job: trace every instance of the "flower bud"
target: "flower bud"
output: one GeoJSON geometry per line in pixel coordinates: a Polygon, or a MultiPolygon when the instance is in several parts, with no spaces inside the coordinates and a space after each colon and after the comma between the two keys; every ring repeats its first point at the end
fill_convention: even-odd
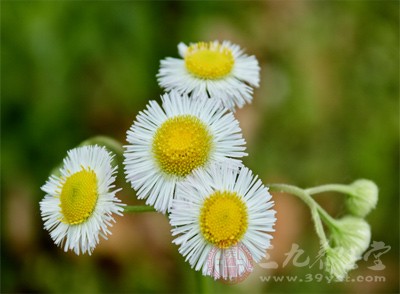
{"type": "Polygon", "coordinates": [[[376,206],[378,199],[378,188],[376,184],[372,181],[364,179],[354,181],[349,187],[353,190],[351,191],[346,200],[346,206],[349,212],[354,215],[360,217],[364,217],[376,206]]]}
{"type": "Polygon", "coordinates": [[[349,271],[355,268],[355,264],[357,260],[354,254],[342,247],[333,247],[335,248],[328,247],[326,251],[325,265],[325,269],[331,276],[335,278],[339,281],[343,281],[349,271]]]}
{"type": "Polygon", "coordinates": [[[365,250],[369,247],[371,236],[371,232],[369,224],[363,219],[351,216],[346,216],[340,219],[334,221],[334,225],[331,229],[331,233],[330,237],[332,245],[335,247],[340,247],[349,252],[352,252],[357,260],[361,258],[361,256],[365,250]]]}

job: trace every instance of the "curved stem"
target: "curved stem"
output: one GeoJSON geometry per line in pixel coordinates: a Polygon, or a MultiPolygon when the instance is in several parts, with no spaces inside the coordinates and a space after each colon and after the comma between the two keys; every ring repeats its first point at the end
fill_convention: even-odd
{"type": "Polygon", "coordinates": [[[335,219],[324,210],[320,205],[316,203],[317,210],[325,223],[332,228],[332,227],[336,227],[336,223],[335,219]]]}
{"type": "Polygon", "coordinates": [[[311,195],[321,193],[330,191],[334,191],[346,194],[348,194],[352,192],[352,188],[347,185],[339,184],[325,184],[327,185],[323,185],[306,189],[304,191],[309,194],[311,195]]]}
{"type": "Polygon", "coordinates": [[[127,213],[134,213],[151,212],[156,212],[156,211],[153,207],[145,205],[141,206],[125,206],[124,208],[124,212],[127,213]]]}
{"type": "Polygon", "coordinates": [[[103,146],[114,153],[118,156],[123,156],[124,148],[123,150],[122,144],[118,141],[110,137],[104,136],[97,136],[90,138],[82,142],[79,146],[94,145],[98,145],[103,146]]]}
{"type": "MultiPolygon", "coordinates": [[[[321,245],[326,249],[328,245],[328,241],[323,228],[322,223],[319,212],[323,211],[327,214],[315,201],[306,191],[298,187],[286,184],[271,184],[266,186],[270,187],[270,191],[289,193],[300,198],[304,203],[308,205],[311,211],[312,218],[314,222],[316,232],[321,241],[321,245]]],[[[327,215],[322,214],[324,218],[327,215]]]]}
{"type": "Polygon", "coordinates": [[[312,219],[313,219],[315,225],[315,229],[317,234],[320,239],[321,246],[322,246],[325,251],[329,246],[329,243],[324,231],[322,223],[320,216],[318,212],[318,208],[317,206],[312,209],[311,210],[312,219]]]}
{"type": "Polygon", "coordinates": [[[291,194],[297,196],[311,208],[315,207],[316,202],[302,189],[295,186],[290,185],[286,184],[267,184],[267,185],[270,189],[270,191],[275,192],[282,192],[291,194]]]}

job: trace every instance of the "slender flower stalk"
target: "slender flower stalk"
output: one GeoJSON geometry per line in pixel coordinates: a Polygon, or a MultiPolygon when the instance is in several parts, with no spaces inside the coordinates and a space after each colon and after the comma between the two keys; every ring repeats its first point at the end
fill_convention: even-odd
{"type": "Polygon", "coordinates": [[[292,185],[284,184],[270,184],[266,186],[268,186],[271,192],[282,192],[291,194],[296,196],[300,199],[310,208],[311,212],[312,218],[314,222],[316,232],[320,240],[320,243],[323,248],[326,248],[328,241],[324,231],[320,215],[321,208],[323,210],[306,191],[302,189],[292,185]]]}
{"type": "Polygon", "coordinates": [[[134,213],[151,212],[156,212],[156,211],[153,207],[145,205],[141,206],[125,206],[124,209],[124,213],[134,213]]]}
{"type": "Polygon", "coordinates": [[[376,207],[378,199],[378,187],[373,181],[364,179],[360,179],[355,181],[349,185],[339,184],[331,184],[323,185],[316,187],[305,189],[305,190],[309,195],[313,195],[331,191],[345,194],[347,196],[345,203],[346,207],[351,214],[358,217],[365,217],[370,211],[376,207]]]}

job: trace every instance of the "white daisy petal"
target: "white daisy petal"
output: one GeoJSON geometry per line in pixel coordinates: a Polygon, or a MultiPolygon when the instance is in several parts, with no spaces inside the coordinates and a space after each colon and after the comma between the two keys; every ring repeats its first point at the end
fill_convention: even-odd
{"type": "Polygon", "coordinates": [[[106,239],[107,234],[111,234],[108,228],[114,220],[112,214],[122,215],[123,205],[115,195],[119,190],[113,190],[117,167],[112,167],[113,156],[100,146],[85,146],[70,150],[63,162],[63,166],[60,170],[61,177],[51,176],[42,188],[46,195],[40,203],[41,216],[44,222],[44,227],[49,233],[56,245],[63,247],[64,251],[73,250],[76,254],[87,253],[91,254],[93,250],[99,242],[99,235],[106,239]]]}
{"type": "Polygon", "coordinates": [[[183,43],[178,44],[178,52],[182,59],[168,57],[160,62],[160,69],[157,75],[160,86],[168,91],[174,90],[181,94],[190,94],[192,98],[205,97],[216,97],[224,107],[234,110],[236,106],[240,108],[246,103],[251,103],[253,91],[252,87],[258,87],[260,78],[259,76],[260,68],[257,59],[253,56],[246,55],[240,47],[227,41],[221,43],[216,41],[207,43],[201,42],[189,45],[189,47],[183,43]]]}
{"type": "Polygon", "coordinates": [[[177,197],[173,200],[170,216],[170,221],[172,228],[172,235],[176,237],[173,242],[179,246],[179,251],[195,270],[202,270],[203,275],[209,275],[216,279],[221,278],[228,280],[238,280],[253,270],[252,262],[259,262],[264,256],[272,238],[270,232],[274,231],[273,227],[276,221],[275,211],[271,208],[274,204],[266,187],[246,167],[232,168],[224,164],[216,164],[207,169],[197,169],[183,181],[177,184],[177,197]]]}
{"type": "Polygon", "coordinates": [[[225,109],[220,107],[216,100],[207,98],[191,99],[186,95],[181,96],[178,92],[173,91],[162,96],[162,107],[152,100],[145,111],[140,112],[127,134],[127,140],[130,145],[125,146],[124,160],[126,177],[136,191],[138,199],[146,199],[146,203],[154,206],[156,210],[165,213],[170,209],[175,192],[176,184],[184,180],[195,168],[207,169],[216,162],[225,163],[233,167],[238,167],[242,165],[240,158],[246,155],[245,150],[245,141],[242,136],[239,124],[232,113],[225,109]]]}

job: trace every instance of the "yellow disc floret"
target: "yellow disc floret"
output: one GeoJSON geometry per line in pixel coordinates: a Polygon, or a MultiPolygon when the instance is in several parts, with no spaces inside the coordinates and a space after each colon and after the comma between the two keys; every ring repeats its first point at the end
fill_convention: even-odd
{"type": "Polygon", "coordinates": [[[187,50],[184,58],[186,67],[189,72],[195,76],[204,79],[219,79],[224,77],[232,71],[234,63],[234,57],[230,49],[222,46],[218,43],[208,42],[210,43],[201,42],[190,46],[187,50]]]}
{"type": "Polygon", "coordinates": [[[208,161],[212,145],[212,137],[205,124],[196,117],[192,115],[180,115],[168,119],[159,127],[155,134],[152,146],[153,152],[160,167],[165,173],[183,177],[187,175],[196,168],[202,166],[208,161]]]}
{"type": "Polygon", "coordinates": [[[247,229],[248,225],[248,218],[247,207],[236,192],[221,191],[217,191],[205,200],[201,209],[200,216],[200,226],[202,234],[207,241],[220,248],[228,248],[236,244],[240,241],[247,229]]]}
{"type": "Polygon", "coordinates": [[[61,212],[63,216],[62,222],[72,225],[79,224],[87,220],[94,210],[98,198],[97,185],[97,180],[95,172],[89,169],[89,170],[84,169],[71,175],[67,178],[61,190],[60,201],[61,212]]]}

